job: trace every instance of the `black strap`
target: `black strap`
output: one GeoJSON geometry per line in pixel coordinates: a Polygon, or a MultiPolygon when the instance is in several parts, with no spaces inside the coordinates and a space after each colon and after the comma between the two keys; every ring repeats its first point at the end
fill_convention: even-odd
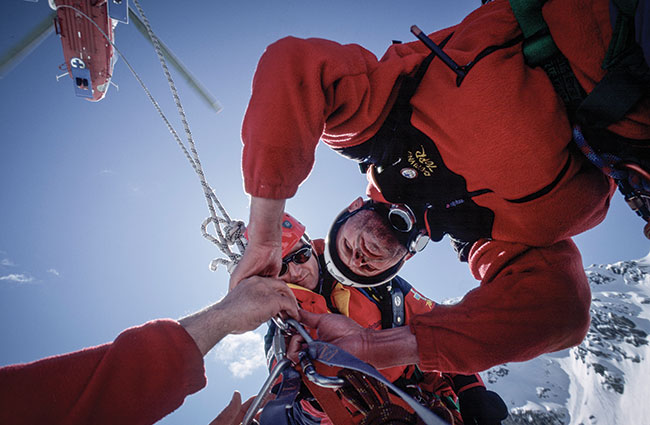
{"type": "Polygon", "coordinates": [[[578,120],[584,124],[593,128],[604,128],[624,117],[640,99],[650,93],[650,71],[644,57],[642,49],[635,43],[623,54],[615,64],[610,65],[605,76],[585,99],[579,107],[577,113],[578,120]]]}
{"type": "Polygon", "coordinates": [[[643,52],[635,40],[634,27],[634,17],[638,0],[614,0],[618,13],[609,48],[602,66],[608,72],[588,96],[582,89],[566,58],[556,47],[545,23],[541,11],[544,0],[510,0],[513,11],[525,37],[523,46],[526,62],[531,66],[542,66],[549,77],[557,93],[566,105],[569,117],[573,121],[592,128],[604,128],[622,119],[642,97],[650,93],[650,71],[644,57],[643,52]]]}

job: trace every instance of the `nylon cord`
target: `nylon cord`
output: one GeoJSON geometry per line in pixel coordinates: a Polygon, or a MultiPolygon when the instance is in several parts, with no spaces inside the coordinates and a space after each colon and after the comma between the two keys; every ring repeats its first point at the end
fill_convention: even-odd
{"type": "Polygon", "coordinates": [[[238,262],[245,249],[243,238],[244,222],[237,220],[233,221],[230,217],[212,189],[208,184],[203,171],[188,122],[176,88],[161,50],[159,40],[153,31],[138,1],[134,0],[136,6],[154,46],[166,77],[187,137],[192,155],[188,150],[178,134],[143,81],[124,55],[115,44],[93,19],[77,8],[69,5],[59,5],[55,8],[69,8],[93,24],[102,35],[113,47],[123,60],[142,88],[174,138],[192,167],[198,176],[204,192],[210,215],[201,225],[202,235],[217,246],[230,259],[217,258],[210,263],[210,269],[214,271],[220,263],[227,266],[229,273],[238,262]],[[207,224],[213,224],[218,238],[213,237],[207,230],[207,224]],[[240,254],[233,253],[230,249],[230,245],[235,245],[239,248],[240,254]],[[217,215],[214,205],[216,205],[223,218],[217,215]],[[222,224],[225,230],[220,229],[222,224]]]}

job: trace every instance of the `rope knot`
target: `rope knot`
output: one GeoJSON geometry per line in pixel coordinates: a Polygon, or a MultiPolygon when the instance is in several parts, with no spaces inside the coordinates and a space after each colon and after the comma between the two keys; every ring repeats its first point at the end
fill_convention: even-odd
{"type": "Polygon", "coordinates": [[[240,220],[232,220],[224,225],[224,236],[229,245],[233,245],[239,240],[243,237],[246,227],[244,222],[240,220]]]}

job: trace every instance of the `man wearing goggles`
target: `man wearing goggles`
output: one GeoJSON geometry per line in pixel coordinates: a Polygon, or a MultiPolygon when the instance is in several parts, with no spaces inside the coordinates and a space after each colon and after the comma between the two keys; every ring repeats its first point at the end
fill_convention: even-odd
{"type": "MultiPolygon", "coordinates": [[[[289,285],[301,306],[303,315],[310,313],[347,316],[364,328],[375,329],[398,328],[407,325],[413,316],[431,311],[436,304],[421,295],[404,280],[396,276],[370,287],[357,287],[345,286],[328,272],[324,252],[326,243],[322,239],[310,240],[303,225],[285,212],[282,222],[282,264],[279,277],[289,285]]],[[[507,409],[496,393],[486,390],[479,375],[442,374],[438,371],[422,372],[414,365],[396,367],[380,370],[384,376],[408,392],[416,391],[425,405],[451,423],[463,423],[483,425],[496,425],[507,416],[507,409]],[[460,411],[455,406],[460,398],[460,411]]],[[[304,399],[294,407],[302,413],[293,412],[291,416],[296,425],[329,424],[329,420],[323,412],[304,399]]],[[[378,210],[387,213],[393,221],[391,225],[397,226],[403,230],[408,229],[403,219],[380,206],[365,206],[373,211],[378,210]]],[[[269,357],[275,325],[271,325],[266,338],[266,350],[269,357]]],[[[385,223],[374,223],[383,227],[385,223]]]]}

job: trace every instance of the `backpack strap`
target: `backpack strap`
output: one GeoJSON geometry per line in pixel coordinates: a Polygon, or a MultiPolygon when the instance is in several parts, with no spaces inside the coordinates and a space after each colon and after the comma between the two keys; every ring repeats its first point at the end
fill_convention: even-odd
{"type": "Polygon", "coordinates": [[[619,121],[642,97],[650,92],[650,70],[644,56],[643,51],[635,39],[635,15],[639,0],[611,0],[618,11],[609,47],[601,67],[608,72],[579,107],[578,114],[584,124],[594,128],[604,128],[615,122],[619,121]]]}
{"type": "Polygon", "coordinates": [[[510,0],[511,7],[524,35],[523,52],[526,63],[532,67],[540,66],[545,70],[558,94],[566,105],[570,120],[594,128],[604,128],[621,119],[642,97],[650,92],[650,71],[644,57],[641,47],[636,43],[634,21],[638,0],[612,0],[619,11],[608,50],[602,66],[607,72],[605,76],[587,96],[573,73],[568,61],[555,44],[542,14],[542,7],[547,0],[510,0]]]}
{"type": "Polygon", "coordinates": [[[556,92],[566,106],[571,120],[575,117],[576,112],[586,95],[574,74],[567,59],[561,52],[553,40],[548,26],[544,20],[542,13],[542,7],[547,0],[510,0],[510,5],[522,31],[524,38],[522,48],[525,61],[528,66],[535,67],[541,66],[549,77],[556,92]]]}
{"type": "Polygon", "coordinates": [[[527,64],[532,67],[540,66],[548,61],[560,52],[552,38],[548,26],[543,18],[542,11],[542,6],[548,0],[510,0],[510,5],[522,31],[524,38],[522,49],[527,64]]]}

